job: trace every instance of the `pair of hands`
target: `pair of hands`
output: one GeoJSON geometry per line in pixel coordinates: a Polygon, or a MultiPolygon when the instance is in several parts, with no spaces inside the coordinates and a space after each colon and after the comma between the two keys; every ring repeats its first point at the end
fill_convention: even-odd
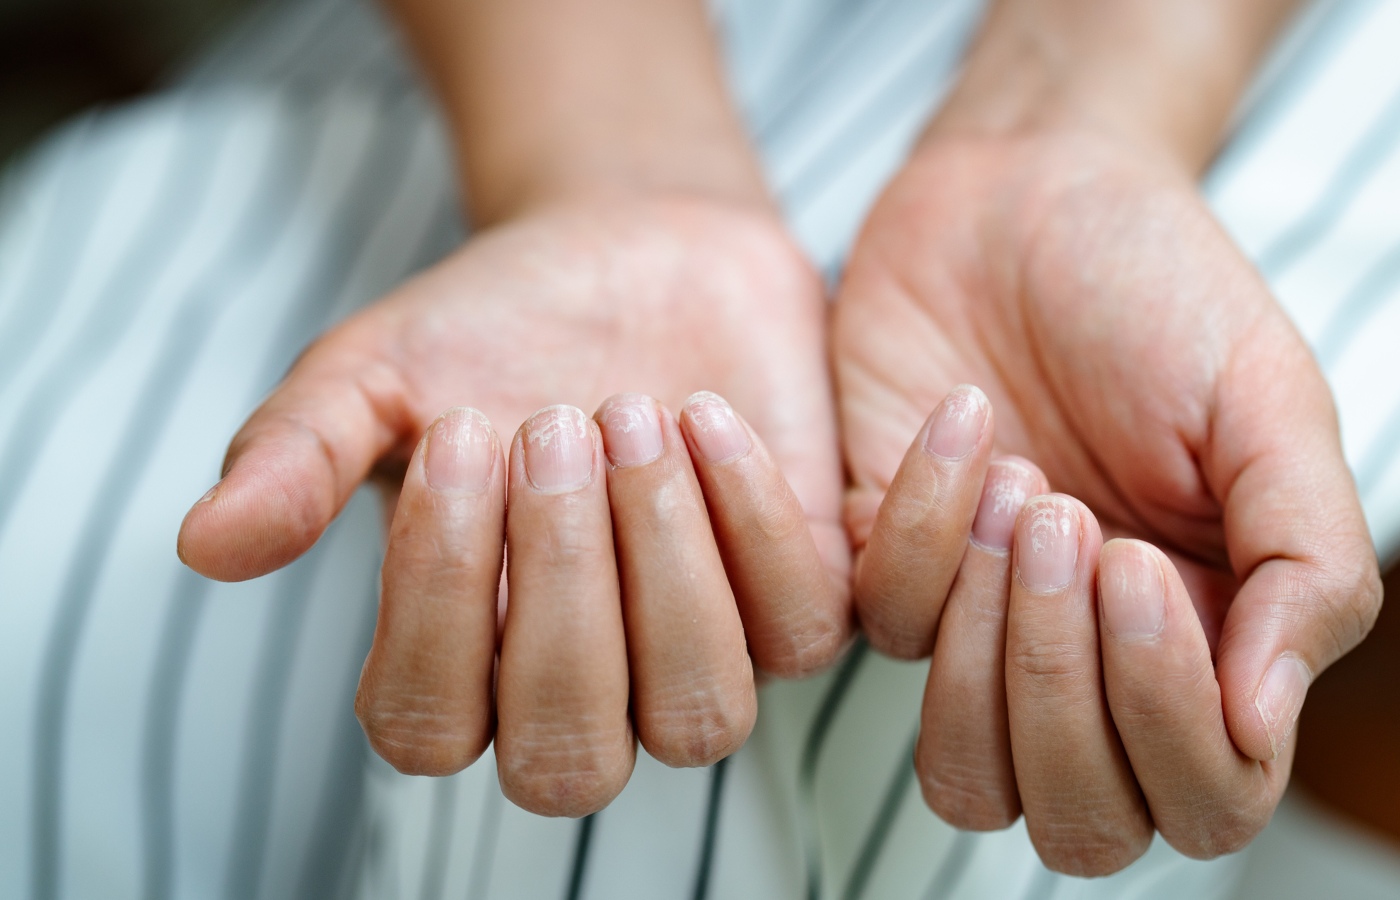
{"type": "Polygon", "coordinates": [[[961,828],[1001,828],[1022,814],[1046,864],[1078,875],[1116,871],[1143,852],[1154,828],[1185,853],[1207,857],[1239,847],[1265,824],[1287,780],[1288,740],[1309,680],[1363,637],[1380,604],[1377,567],[1339,444],[1329,393],[1297,333],[1203,206],[1188,179],[1095,139],[1047,137],[930,140],[888,188],[853,251],[831,322],[817,282],[770,212],[692,198],[646,198],[545,208],[477,236],[462,251],[320,339],[233,441],[224,480],[185,520],[181,557],[213,578],[254,578],[304,553],[363,479],[402,489],[386,559],[381,617],[356,706],[377,750],[405,770],[444,773],[469,764],[495,734],[504,791],[523,807],[577,815],[607,803],[631,773],[634,729],[650,752],[671,764],[705,764],[741,744],[755,715],[751,666],[792,677],[838,656],[856,618],[876,647],[902,657],[933,655],[916,763],[929,805],[961,828]],[[498,630],[496,594],[505,535],[509,534],[510,601],[498,630]],[[526,420],[507,458],[488,422],[506,430],[526,420]],[[593,420],[556,402],[588,409],[618,390],[647,392],[606,402],[593,420]],[[1039,496],[1050,484],[1079,498],[1039,496]]]}

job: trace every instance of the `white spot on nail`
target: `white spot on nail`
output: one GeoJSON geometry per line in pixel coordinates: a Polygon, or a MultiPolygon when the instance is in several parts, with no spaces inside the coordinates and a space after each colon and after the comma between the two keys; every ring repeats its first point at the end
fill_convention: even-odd
{"type": "Polygon", "coordinates": [[[527,423],[525,431],[525,440],[541,449],[548,448],[551,444],[557,442],[575,445],[587,437],[587,418],[579,408],[566,405],[550,406],[534,415],[527,423]]]}
{"type": "Polygon", "coordinates": [[[1067,509],[1060,503],[1048,502],[1036,505],[1030,513],[1029,531],[1033,552],[1038,553],[1044,552],[1056,537],[1069,537],[1074,525],[1073,518],[1067,509]]]}
{"type": "Polygon", "coordinates": [[[713,392],[701,391],[692,395],[686,403],[692,422],[698,430],[708,433],[726,433],[737,427],[737,419],[731,406],[721,397],[713,392]]]}

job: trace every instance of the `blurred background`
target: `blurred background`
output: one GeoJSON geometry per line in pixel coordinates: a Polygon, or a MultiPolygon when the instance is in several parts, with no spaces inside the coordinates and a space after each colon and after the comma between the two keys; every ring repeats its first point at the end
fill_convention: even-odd
{"type": "Polygon", "coordinates": [[[51,126],[79,110],[136,96],[157,86],[253,0],[0,0],[0,168],[51,126]]]}

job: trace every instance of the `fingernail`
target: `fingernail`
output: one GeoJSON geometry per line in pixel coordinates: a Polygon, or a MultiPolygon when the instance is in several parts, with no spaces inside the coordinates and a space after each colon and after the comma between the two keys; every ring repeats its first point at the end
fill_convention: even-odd
{"type": "Polygon", "coordinates": [[[1017,517],[1036,484],[1035,475],[1023,466],[1013,463],[1000,461],[990,465],[972,528],[972,540],[983,548],[996,551],[1008,551],[1011,547],[1017,517]]]}
{"type": "Polygon", "coordinates": [[[524,426],[523,453],[525,474],[532,485],[538,490],[546,492],[562,492],[577,489],[588,483],[592,476],[594,446],[586,415],[576,407],[560,405],[547,408],[536,413],[524,426]]]}
{"type": "Polygon", "coordinates": [[[487,488],[496,455],[495,433],[485,415],[472,408],[458,407],[443,413],[430,429],[424,462],[426,479],[430,487],[440,492],[460,492],[479,493],[487,488]]]}
{"type": "Polygon", "coordinates": [[[978,443],[986,424],[988,405],[987,399],[981,390],[971,385],[960,385],[952,390],[939,405],[934,414],[925,438],[924,446],[927,451],[940,457],[951,460],[961,459],[971,453],[978,443]]]}
{"type": "Polygon", "coordinates": [[[616,467],[624,467],[644,465],[660,457],[663,451],[663,441],[655,403],[650,397],[640,394],[624,394],[611,399],[605,404],[600,417],[604,448],[610,462],[616,467]]]}
{"type": "Polygon", "coordinates": [[[702,455],[712,463],[724,462],[739,457],[750,448],[751,442],[748,433],[727,401],[712,392],[704,391],[692,395],[686,402],[685,408],[693,426],[692,435],[702,455]]]}
{"type": "Polygon", "coordinates": [[[1100,558],[1100,600],[1106,626],[1109,632],[1122,639],[1137,640],[1154,637],[1162,631],[1165,612],[1165,596],[1162,570],[1156,554],[1136,541],[1124,541],[1111,544],[1100,558]]]}
{"type": "Polygon", "coordinates": [[[223,479],[218,482],[213,486],[197,501],[195,505],[211,502],[216,496],[223,479]]]}
{"type": "Polygon", "coordinates": [[[1285,654],[1273,663],[1262,680],[1255,702],[1256,707],[1266,727],[1272,753],[1275,758],[1282,752],[1293,732],[1308,688],[1312,679],[1312,673],[1305,663],[1295,656],[1285,654]]]}
{"type": "Polygon", "coordinates": [[[1066,500],[1052,497],[1037,500],[1023,513],[1025,521],[1018,541],[1017,574],[1023,586],[1032,591],[1042,593],[1062,589],[1072,581],[1075,573],[1080,537],[1079,513],[1076,507],[1066,500]]]}

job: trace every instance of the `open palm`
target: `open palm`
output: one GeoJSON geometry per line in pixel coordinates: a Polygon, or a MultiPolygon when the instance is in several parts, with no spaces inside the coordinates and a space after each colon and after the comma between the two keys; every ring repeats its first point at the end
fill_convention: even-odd
{"type": "MultiPolygon", "coordinates": [[[[1153,793],[1150,774],[1137,773],[1155,817],[1172,823],[1167,806],[1220,776],[1236,755],[1270,762],[1281,752],[1307,680],[1361,640],[1380,602],[1375,561],[1340,446],[1330,394],[1307,349],[1259,278],[1218,227],[1185,175],[1114,146],[1084,137],[942,139],[925,145],[885,192],[855,248],[840,292],[833,341],[843,439],[852,480],[846,515],[857,548],[868,538],[901,459],[928,413],[955,384],[969,381],[984,389],[997,413],[995,450],[1027,456],[1042,467],[1052,488],[1082,498],[1108,535],[1142,538],[1169,553],[1168,594],[1180,582],[1198,615],[1175,636],[1205,660],[1203,668],[1153,672],[1167,693],[1181,686],[1173,678],[1204,685],[1187,717],[1207,725],[1201,743],[1229,736],[1194,785],[1153,793]],[[1273,680],[1266,672],[1303,672],[1273,680]]],[[[1103,688],[1076,700],[1113,706],[1121,741],[1140,770],[1129,721],[1175,700],[1135,694],[1129,711],[1116,705],[1126,690],[1106,660],[1103,688]]],[[[1216,791],[1246,810],[1269,810],[1287,774],[1286,759],[1229,775],[1245,788],[1216,791]]],[[[1099,674],[1097,623],[1084,647],[1044,647],[1042,680],[1099,674]]],[[[1214,841],[1179,843],[1208,856],[1262,824],[1257,815],[1214,841]]],[[[1056,823],[1036,823],[1026,802],[1033,836],[1049,843],[1056,823]]],[[[1030,763],[1016,756],[1016,775],[1023,782],[1030,763]]]]}

